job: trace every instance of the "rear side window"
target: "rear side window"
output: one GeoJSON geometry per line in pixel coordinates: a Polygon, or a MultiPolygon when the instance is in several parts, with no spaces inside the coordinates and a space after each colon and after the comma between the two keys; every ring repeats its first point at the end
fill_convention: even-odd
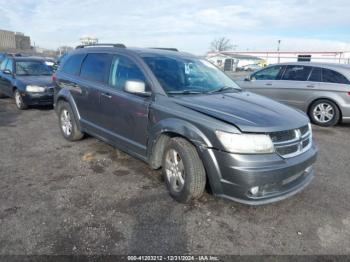
{"type": "Polygon", "coordinates": [[[110,54],[96,53],[92,53],[87,55],[83,62],[81,69],[80,75],[81,77],[92,81],[99,82],[105,82],[105,81],[108,76],[109,71],[111,62],[113,56],[110,54]]]}
{"type": "Polygon", "coordinates": [[[323,68],[322,71],[322,82],[335,83],[346,84],[350,84],[349,80],[341,74],[335,71],[328,69],[323,68]]]}
{"type": "Polygon", "coordinates": [[[311,67],[307,66],[292,65],[288,65],[286,69],[282,79],[284,80],[299,81],[305,81],[307,80],[309,76],[311,71],[311,67]]]}
{"type": "MultiPolygon", "coordinates": [[[[126,81],[130,80],[146,82],[146,78],[141,70],[138,66],[136,66],[138,65],[128,58],[123,56],[115,56],[113,60],[112,66],[110,71],[111,71],[109,79],[109,84],[117,89],[123,89],[126,81]]],[[[149,88],[148,84],[146,88],[149,88]]]]}
{"type": "Polygon", "coordinates": [[[252,75],[252,79],[259,80],[279,80],[280,78],[280,72],[282,71],[283,67],[282,65],[277,65],[279,66],[273,66],[259,71],[252,75]]]}
{"type": "Polygon", "coordinates": [[[322,69],[317,67],[313,67],[312,72],[309,78],[309,81],[317,82],[321,82],[322,80],[322,69]]]}
{"type": "Polygon", "coordinates": [[[79,73],[81,64],[85,56],[85,54],[76,54],[67,58],[67,59],[68,60],[64,59],[61,71],[68,74],[74,75],[78,75],[79,73]]]}

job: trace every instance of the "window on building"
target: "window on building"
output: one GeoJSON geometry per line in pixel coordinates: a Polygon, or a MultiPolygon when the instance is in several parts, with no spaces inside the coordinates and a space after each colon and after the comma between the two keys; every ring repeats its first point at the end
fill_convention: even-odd
{"type": "Polygon", "coordinates": [[[339,73],[335,71],[328,69],[323,68],[322,71],[322,82],[335,83],[346,84],[350,84],[350,82],[346,77],[339,73]]]}
{"type": "Polygon", "coordinates": [[[311,62],[311,57],[313,56],[309,55],[298,55],[298,60],[296,61],[301,62],[311,62]]]}
{"type": "Polygon", "coordinates": [[[307,66],[292,65],[288,65],[285,71],[282,79],[284,80],[299,81],[306,81],[309,77],[311,71],[311,67],[307,66]]]}
{"type": "Polygon", "coordinates": [[[106,79],[110,68],[111,61],[113,56],[111,54],[95,53],[91,53],[93,54],[88,54],[86,58],[85,58],[81,67],[81,71],[80,76],[83,78],[97,82],[105,82],[106,79]]]}
{"type": "Polygon", "coordinates": [[[78,75],[79,73],[81,64],[85,56],[85,54],[76,54],[67,58],[67,60],[64,59],[61,63],[62,63],[62,72],[73,75],[78,75]]]}

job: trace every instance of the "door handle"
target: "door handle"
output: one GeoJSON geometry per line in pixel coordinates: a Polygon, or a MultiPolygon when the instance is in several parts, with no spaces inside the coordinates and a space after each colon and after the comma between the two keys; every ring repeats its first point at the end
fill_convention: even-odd
{"type": "Polygon", "coordinates": [[[112,97],[110,94],[102,92],[101,95],[101,96],[105,97],[109,99],[113,98],[112,97]]]}
{"type": "Polygon", "coordinates": [[[308,88],[314,88],[316,86],[309,84],[311,85],[307,85],[308,88]]]}
{"type": "Polygon", "coordinates": [[[272,86],[272,83],[267,83],[264,85],[268,86],[272,86]]]}

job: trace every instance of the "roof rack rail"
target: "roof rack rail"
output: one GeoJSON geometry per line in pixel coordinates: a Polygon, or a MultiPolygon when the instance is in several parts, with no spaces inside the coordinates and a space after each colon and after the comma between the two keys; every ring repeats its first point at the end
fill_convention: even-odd
{"type": "Polygon", "coordinates": [[[179,50],[176,48],[170,48],[156,47],[152,47],[149,49],[157,49],[161,50],[174,51],[178,52],[179,50]]]}
{"type": "Polygon", "coordinates": [[[75,48],[77,49],[89,47],[102,46],[104,46],[109,47],[107,46],[121,48],[125,48],[127,47],[123,44],[117,43],[118,44],[104,43],[100,43],[96,44],[93,44],[79,45],[75,48]]]}

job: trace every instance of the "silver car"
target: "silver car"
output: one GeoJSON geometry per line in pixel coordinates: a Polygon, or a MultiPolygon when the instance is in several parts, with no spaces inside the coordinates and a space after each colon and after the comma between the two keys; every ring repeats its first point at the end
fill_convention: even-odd
{"type": "Polygon", "coordinates": [[[278,101],[300,109],[307,113],[313,123],[322,126],[333,126],[340,122],[350,122],[350,65],[318,63],[302,62],[297,62],[293,63],[284,63],[269,66],[253,73],[243,80],[236,81],[244,89],[269,97],[278,101]]]}

